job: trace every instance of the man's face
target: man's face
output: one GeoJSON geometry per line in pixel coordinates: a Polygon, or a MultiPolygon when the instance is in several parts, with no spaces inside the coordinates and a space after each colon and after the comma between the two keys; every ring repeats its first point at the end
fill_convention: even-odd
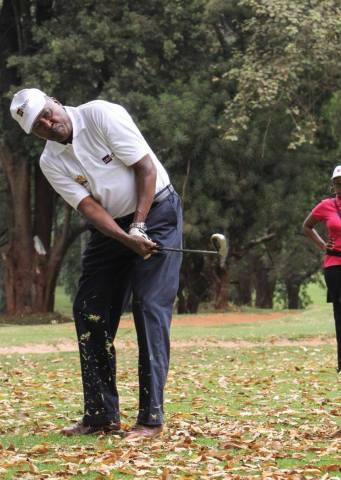
{"type": "Polygon", "coordinates": [[[61,143],[65,142],[72,134],[72,123],[70,118],[62,106],[56,101],[50,98],[47,98],[45,106],[42,111],[38,116],[33,124],[32,133],[37,136],[46,140],[55,141],[61,143]]]}

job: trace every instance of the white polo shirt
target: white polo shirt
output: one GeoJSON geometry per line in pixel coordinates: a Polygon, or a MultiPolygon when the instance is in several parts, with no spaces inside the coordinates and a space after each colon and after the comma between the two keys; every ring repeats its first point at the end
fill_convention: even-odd
{"type": "Polygon", "coordinates": [[[54,189],[75,209],[84,198],[90,195],[98,201],[115,219],[132,213],[136,210],[137,198],[134,170],[130,167],[149,153],[157,170],[156,193],[169,184],[168,174],[144,138],[131,117],[125,109],[119,105],[100,100],[96,100],[77,107],[65,107],[73,126],[73,143],[66,145],[51,141],[47,141],[40,159],[40,167],[54,189]]]}

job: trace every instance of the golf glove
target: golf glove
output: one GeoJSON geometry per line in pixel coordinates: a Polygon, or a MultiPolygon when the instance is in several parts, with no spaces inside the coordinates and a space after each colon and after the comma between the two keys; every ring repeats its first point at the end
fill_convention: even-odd
{"type": "Polygon", "coordinates": [[[145,223],[141,222],[139,223],[134,223],[130,224],[129,229],[129,235],[141,236],[147,240],[148,240],[152,241],[147,234],[146,231],[147,228],[145,223]]]}
{"type": "MultiPolygon", "coordinates": [[[[152,239],[147,235],[146,230],[147,228],[145,223],[141,222],[137,223],[134,223],[130,224],[129,229],[129,235],[138,236],[142,237],[147,240],[152,241],[152,239]]],[[[148,254],[142,258],[146,259],[145,260],[151,257],[151,254],[148,254]]]]}

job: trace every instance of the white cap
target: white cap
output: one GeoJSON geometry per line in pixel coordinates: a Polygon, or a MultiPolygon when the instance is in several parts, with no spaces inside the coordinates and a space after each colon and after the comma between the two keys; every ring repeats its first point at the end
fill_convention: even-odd
{"type": "Polygon", "coordinates": [[[341,177],[341,165],[337,165],[339,166],[336,166],[334,170],[332,175],[332,179],[336,178],[337,177],[341,177]]]}
{"type": "Polygon", "coordinates": [[[12,116],[19,124],[27,134],[31,133],[32,127],[35,120],[39,114],[43,109],[46,103],[46,94],[40,90],[35,88],[25,89],[21,90],[15,94],[12,100],[10,108],[11,114],[12,116]]]}

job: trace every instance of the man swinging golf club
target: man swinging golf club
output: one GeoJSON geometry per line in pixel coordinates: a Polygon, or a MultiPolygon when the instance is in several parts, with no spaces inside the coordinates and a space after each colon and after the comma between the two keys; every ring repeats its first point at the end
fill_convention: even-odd
{"type": "Polygon", "coordinates": [[[173,303],[178,289],[181,255],[158,250],[163,247],[182,248],[182,215],[180,199],[170,183],[168,175],[126,110],[120,105],[98,100],[75,107],[66,107],[36,88],[20,90],[13,98],[10,109],[12,116],[27,134],[31,133],[47,141],[40,159],[41,169],[54,189],[89,221],[91,234],[82,262],[82,272],[74,305],[74,315],[79,345],[84,397],[84,416],[80,422],[61,431],[67,436],[100,432],[120,432],[119,398],[116,386],[116,358],[113,343],[124,307],[132,292],[132,306],[139,347],[139,408],[136,424],[124,434],[129,438],[158,436],[162,431],[164,421],[163,396],[169,364],[169,337],[173,303]]]}

